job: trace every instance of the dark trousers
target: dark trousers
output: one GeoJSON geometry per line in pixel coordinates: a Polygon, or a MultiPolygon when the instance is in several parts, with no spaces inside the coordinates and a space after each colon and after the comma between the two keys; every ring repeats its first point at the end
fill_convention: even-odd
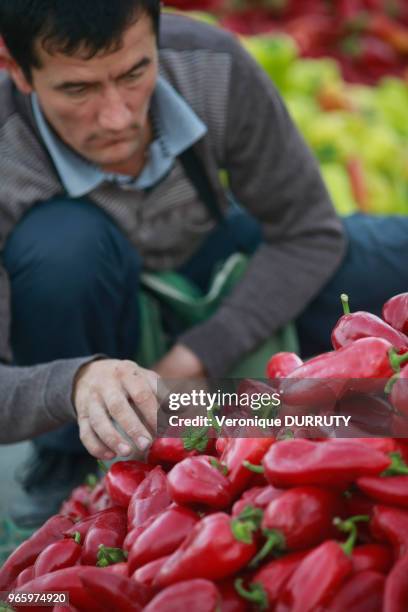
{"type": "MultiPolygon", "coordinates": [[[[53,360],[102,353],[112,358],[133,359],[139,336],[138,290],[142,262],[138,253],[109,216],[96,206],[84,200],[72,200],[61,197],[39,204],[32,208],[16,227],[7,242],[3,259],[11,281],[12,305],[11,341],[16,365],[32,365],[53,360]]],[[[339,296],[344,291],[350,293],[352,310],[365,309],[379,313],[383,302],[395,293],[408,290],[408,269],[403,263],[404,246],[408,246],[408,217],[382,219],[357,215],[344,221],[350,244],[344,263],[312,304],[302,313],[297,324],[303,355],[309,355],[329,349],[330,330],[341,312],[339,296]]],[[[258,223],[234,205],[227,219],[215,229],[195,255],[178,270],[205,291],[208,285],[215,264],[237,250],[252,253],[263,239],[258,223]]],[[[73,452],[83,452],[75,424],[41,436],[35,440],[38,445],[73,452]]]]}

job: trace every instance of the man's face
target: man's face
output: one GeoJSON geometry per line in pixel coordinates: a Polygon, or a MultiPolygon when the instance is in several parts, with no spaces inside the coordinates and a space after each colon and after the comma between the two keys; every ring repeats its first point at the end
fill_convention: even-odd
{"type": "Polygon", "coordinates": [[[156,83],[158,68],[158,57],[155,37],[150,17],[143,13],[122,37],[122,47],[117,51],[85,60],[79,53],[74,56],[69,56],[58,53],[51,55],[39,46],[38,53],[42,68],[32,70],[32,88],[37,94],[42,110],[48,121],[63,141],[85,158],[106,168],[119,166],[138,156],[146,143],[146,137],[149,129],[148,114],[151,97],[156,83]]]}

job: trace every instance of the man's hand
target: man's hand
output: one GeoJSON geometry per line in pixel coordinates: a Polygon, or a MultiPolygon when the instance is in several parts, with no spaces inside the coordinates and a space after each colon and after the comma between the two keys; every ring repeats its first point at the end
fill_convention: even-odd
{"type": "Polygon", "coordinates": [[[206,377],[206,373],[203,364],[195,354],[188,348],[180,344],[176,345],[153,367],[154,371],[162,378],[167,379],[202,378],[206,377]]]}
{"type": "Polygon", "coordinates": [[[115,455],[128,456],[133,450],[129,443],[115,428],[112,422],[113,419],[141,451],[147,450],[157,425],[158,401],[156,395],[157,391],[158,375],[154,372],[140,367],[132,361],[107,359],[90,362],[80,369],[74,382],[73,401],[77,414],[81,441],[91,454],[101,459],[112,459],[115,455]]]}

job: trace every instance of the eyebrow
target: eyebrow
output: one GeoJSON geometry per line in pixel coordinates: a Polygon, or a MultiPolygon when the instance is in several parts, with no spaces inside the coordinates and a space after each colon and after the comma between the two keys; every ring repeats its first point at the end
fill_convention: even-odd
{"type": "MultiPolygon", "coordinates": [[[[100,82],[96,81],[65,81],[54,86],[53,89],[57,91],[61,91],[81,87],[87,87],[96,85],[100,82]]],[[[134,64],[130,69],[123,73],[118,76],[115,80],[119,80],[142,68],[143,68],[151,63],[151,59],[144,57],[139,61],[134,64]]]]}

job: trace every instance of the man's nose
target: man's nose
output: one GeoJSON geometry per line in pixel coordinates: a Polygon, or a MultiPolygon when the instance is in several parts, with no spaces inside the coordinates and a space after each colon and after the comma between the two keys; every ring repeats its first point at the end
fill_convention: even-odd
{"type": "Polygon", "coordinates": [[[132,121],[132,112],[119,92],[115,87],[111,87],[105,93],[101,102],[101,108],[99,114],[99,121],[101,128],[111,131],[120,131],[128,128],[132,121]]]}

